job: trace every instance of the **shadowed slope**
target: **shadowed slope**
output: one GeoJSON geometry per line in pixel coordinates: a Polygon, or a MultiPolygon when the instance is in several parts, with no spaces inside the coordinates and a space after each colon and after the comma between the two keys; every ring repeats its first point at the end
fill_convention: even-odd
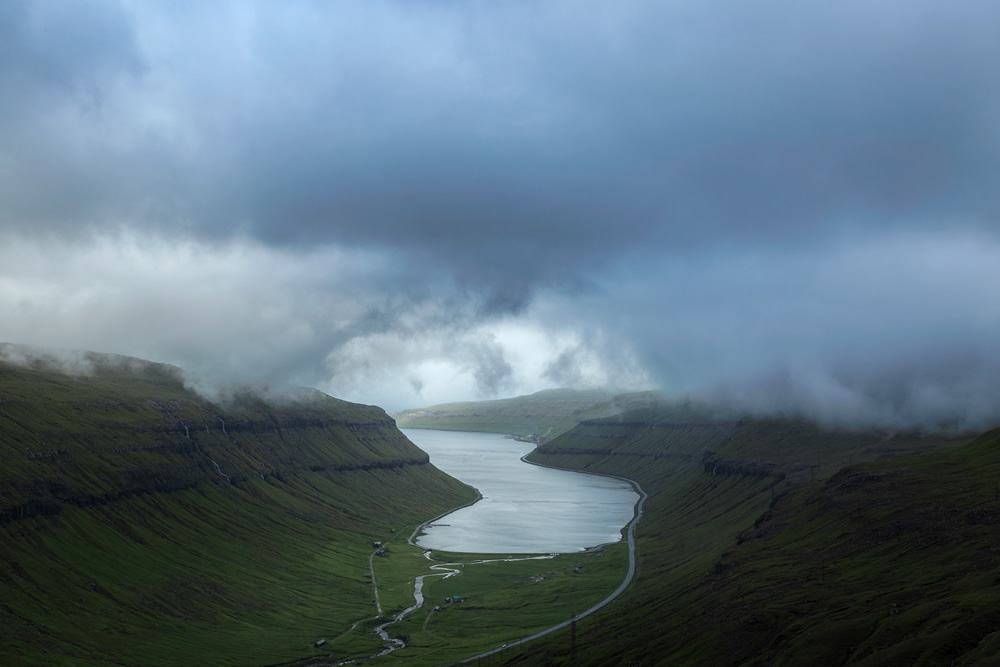
{"type": "Polygon", "coordinates": [[[0,462],[0,657],[5,665],[70,661],[81,664],[269,664],[327,656],[334,658],[369,655],[380,647],[374,634],[352,625],[376,615],[367,570],[370,544],[473,497],[472,490],[436,470],[381,409],[343,402],[315,392],[266,401],[251,394],[233,397],[223,405],[208,402],[185,389],[169,366],[109,362],[80,376],[63,375],[48,367],[0,363],[0,462]],[[311,646],[320,636],[329,640],[320,650],[311,646]]]}
{"type": "MultiPolygon", "coordinates": [[[[981,464],[968,448],[950,451],[968,438],[933,434],[831,431],[801,420],[779,419],[714,420],[674,405],[659,413],[626,414],[615,420],[589,420],[531,454],[530,459],[562,467],[622,475],[639,481],[649,494],[644,517],[636,531],[638,562],[637,582],[607,611],[579,622],[574,639],[563,634],[529,647],[518,657],[526,664],[758,664],[825,664],[863,657],[858,636],[841,636],[835,620],[853,619],[850,632],[879,632],[878,624],[860,620],[868,608],[863,592],[880,582],[877,573],[891,571],[913,542],[927,538],[920,521],[905,523],[898,518],[910,511],[915,495],[841,497],[840,528],[813,525],[801,502],[851,472],[834,473],[851,462],[872,461],[872,469],[907,469],[919,494],[940,494],[950,502],[963,493],[961,479],[974,479],[981,464]],[[844,582],[854,580],[855,587],[831,586],[823,552],[834,544],[859,545],[858,532],[874,529],[898,540],[882,554],[866,552],[845,563],[844,582]],[[897,503],[881,525],[863,517],[862,511],[884,503],[897,503]],[[934,469],[947,460],[954,469],[951,485],[940,486],[934,469]],[[782,508],[790,508],[784,523],[769,527],[782,508]],[[783,547],[774,541],[780,533],[788,543],[783,547]],[[826,638],[810,650],[815,635],[826,638]]],[[[967,643],[933,655],[922,636],[929,626],[915,623],[877,644],[882,655],[955,657],[972,648],[967,643]],[[908,652],[911,645],[922,643],[924,652],[908,652]]],[[[957,578],[944,585],[941,596],[952,596],[954,613],[949,621],[962,636],[976,635],[992,617],[987,604],[960,602],[964,583],[957,578]]],[[[983,547],[973,539],[950,547],[940,541],[933,559],[964,561],[980,559],[983,547]]],[[[894,582],[872,594],[876,599],[902,587],[920,588],[927,580],[923,565],[897,570],[894,582]]],[[[987,502],[983,489],[992,490],[988,470],[979,482],[978,502],[987,502]]]]}

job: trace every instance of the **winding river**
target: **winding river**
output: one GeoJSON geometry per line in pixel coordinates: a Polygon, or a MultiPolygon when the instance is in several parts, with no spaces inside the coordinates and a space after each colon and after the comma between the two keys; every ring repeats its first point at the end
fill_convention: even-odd
{"type": "Polygon", "coordinates": [[[402,429],[405,435],[427,453],[435,466],[479,490],[483,497],[479,502],[449,514],[426,527],[415,543],[427,549],[469,553],[561,553],[578,551],[601,544],[621,541],[621,530],[632,520],[638,495],[629,483],[618,479],[535,466],[520,460],[535,447],[497,434],[417,429],[402,429]]]}

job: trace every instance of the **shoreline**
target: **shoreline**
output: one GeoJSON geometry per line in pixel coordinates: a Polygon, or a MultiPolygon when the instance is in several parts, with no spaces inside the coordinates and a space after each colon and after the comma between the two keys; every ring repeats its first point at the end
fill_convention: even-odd
{"type": "MultiPolygon", "coordinates": [[[[642,517],[644,504],[648,496],[636,480],[609,474],[568,470],[572,472],[612,478],[628,482],[639,495],[639,499],[635,503],[633,517],[623,529],[628,547],[628,568],[625,576],[617,588],[605,598],[583,612],[557,624],[528,636],[512,641],[494,649],[467,657],[453,664],[463,664],[502,652],[513,647],[519,646],[554,632],[568,627],[576,621],[597,612],[620,596],[633,581],[636,567],[634,533],[634,527],[642,517]]],[[[521,456],[521,460],[528,464],[562,470],[569,469],[527,461],[521,456]]],[[[597,545],[588,549],[596,549],[616,542],[597,545]]]]}
{"type": "MultiPolygon", "coordinates": [[[[609,478],[627,483],[638,496],[633,506],[633,516],[621,530],[621,538],[614,542],[605,542],[587,547],[582,551],[592,551],[625,541],[628,549],[628,566],[624,577],[617,587],[604,598],[586,610],[554,625],[532,634],[509,642],[493,649],[470,656],[449,664],[464,664],[503,652],[513,647],[519,646],[570,626],[578,620],[597,612],[618,598],[634,580],[636,568],[634,529],[642,517],[644,504],[648,496],[639,483],[629,478],[605,473],[576,470],[525,460],[534,450],[520,457],[520,461],[530,465],[579,474],[609,478]]],[[[411,533],[407,541],[411,546],[421,548],[428,552],[433,551],[417,545],[415,540],[426,527],[460,510],[471,506],[483,499],[482,493],[476,488],[476,498],[470,502],[461,505],[421,523],[411,533]]],[[[451,431],[455,432],[486,433],[477,431],[451,431]]],[[[546,552],[550,553],[572,553],[570,552],[546,552]]]]}

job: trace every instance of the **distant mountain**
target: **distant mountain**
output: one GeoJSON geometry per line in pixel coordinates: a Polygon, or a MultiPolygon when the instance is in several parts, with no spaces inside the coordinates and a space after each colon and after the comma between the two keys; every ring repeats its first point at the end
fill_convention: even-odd
{"type": "Polygon", "coordinates": [[[449,403],[399,411],[392,415],[400,427],[505,433],[522,436],[533,435],[551,439],[567,431],[583,420],[609,417],[645,406],[657,405],[663,400],[654,391],[615,396],[611,391],[602,390],[548,389],[527,395],[504,399],[449,403]]]}
{"type": "Polygon", "coordinates": [[[0,443],[0,662],[5,665],[64,664],[276,664],[322,657],[370,656],[382,646],[373,632],[349,634],[353,625],[376,615],[368,573],[371,540],[381,541],[474,497],[474,491],[437,470],[380,408],[348,403],[311,390],[266,398],[249,391],[234,392],[222,403],[210,402],[184,387],[177,368],[130,358],[88,353],[45,352],[5,344],[0,351],[0,443]],[[321,650],[312,646],[318,637],[331,637],[321,650]]]}

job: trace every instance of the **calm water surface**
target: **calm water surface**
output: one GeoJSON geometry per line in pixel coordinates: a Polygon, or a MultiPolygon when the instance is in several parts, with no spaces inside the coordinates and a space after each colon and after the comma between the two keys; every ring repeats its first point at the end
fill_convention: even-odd
{"type": "Polygon", "coordinates": [[[522,462],[519,458],[532,450],[533,445],[508,439],[496,434],[410,429],[401,429],[408,438],[426,452],[435,466],[479,490],[484,497],[480,502],[444,517],[429,527],[416,541],[422,547],[447,551],[478,553],[531,553],[572,552],[605,543],[620,541],[622,528],[631,520],[638,496],[629,484],[615,479],[539,467],[522,462]]]}

